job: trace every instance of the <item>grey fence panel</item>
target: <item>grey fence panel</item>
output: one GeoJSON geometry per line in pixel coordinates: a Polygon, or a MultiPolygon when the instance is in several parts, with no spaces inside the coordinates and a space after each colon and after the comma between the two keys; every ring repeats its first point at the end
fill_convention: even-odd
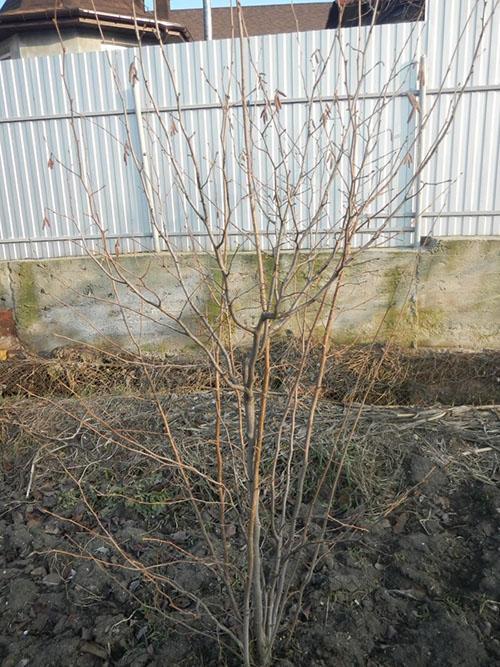
{"type": "Polygon", "coordinates": [[[475,64],[471,79],[469,83],[470,87],[485,86],[499,87],[499,76],[500,57],[497,47],[500,35],[499,4],[496,0],[479,0],[453,0],[453,2],[444,2],[437,0],[429,0],[427,4],[425,29],[423,33],[423,47],[427,54],[427,82],[430,89],[438,89],[443,82],[445,87],[454,88],[463,84],[465,74],[469,69],[482,25],[481,18],[484,6],[486,6],[486,16],[494,15],[493,20],[489,22],[478,52],[479,57],[475,64]],[[455,53],[457,43],[459,47],[455,53]]]}
{"type": "MultiPolygon", "coordinates": [[[[483,4],[473,0],[428,0],[426,23],[254,37],[246,41],[226,40],[134,49],[0,62],[0,259],[60,257],[99,251],[104,233],[110,249],[128,253],[153,249],[149,204],[140,168],[141,150],[130,67],[135,61],[142,100],[144,133],[150,159],[153,208],[164,235],[172,245],[183,250],[209,248],[208,236],[195,211],[201,206],[190,149],[175,124],[178,103],[195,152],[201,177],[207,180],[206,191],[212,234],[219,235],[223,219],[223,181],[220,138],[223,121],[221,102],[227,94],[233,104],[227,165],[230,201],[234,212],[228,229],[233,245],[252,249],[243,147],[240,76],[243,67],[256,125],[266,102],[257,84],[259,74],[264,72],[266,93],[272,98],[277,89],[283,93],[279,121],[305,151],[304,127],[308,119],[307,100],[314,89],[313,115],[318,122],[328,100],[336,96],[339,116],[349,114],[348,98],[361,70],[366,74],[360,90],[360,113],[366,116],[381,97],[388,97],[373,155],[373,169],[382,167],[390,153],[414,157],[400,170],[399,189],[412,183],[415,152],[415,117],[407,93],[416,92],[418,54],[426,53],[427,105],[433,111],[425,133],[425,145],[431,146],[446,119],[456,91],[465,84],[481,25],[480,14],[483,4]]],[[[498,10],[485,35],[477,61],[452,127],[421,177],[428,184],[423,201],[421,232],[439,235],[500,235],[499,152],[500,39],[498,10]]],[[[272,245],[276,214],[274,178],[285,178],[283,166],[276,176],[268,160],[256,160],[256,179],[263,197],[259,220],[264,248],[272,245]]],[[[390,222],[382,242],[396,247],[414,244],[414,203],[405,203],[390,222]]],[[[328,172],[321,170],[302,184],[293,226],[302,228],[328,182],[328,172]]],[[[316,234],[308,240],[313,246],[329,247],[342,210],[342,191],[332,188],[316,234]]],[[[307,149],[308,166],[321,159],[322,141],[307,149]]],[[[293,180],[299,176],[299,162],[292,152],[286,166],[293,180]]],[[[276,137],[270,137],[269,152],[277,156],[276,137]]],[[[386,224],[386,218],[372,220],[371,229],[386,224]]],[[[494,10],[498,0],[485,0],[489,12],[494,10]]],[[[388,190],[376,205],[389,201],[392,193],[388,190]]],[[[360,234],[357,244],[367,239],[360,234]]]]}
{"type": "MultiPolygon", "coordinates": [[[[500,51],[497,46],[500,41],[500,4],[494,0],[487,0],[487,11],[496,13],[489,24],[479,49],[478,56],[450,132],[445,138],[437,155],[432,158],[425,173],[425,181],[438,184],[425,192],[423,232],[439,236],[500,235],[500,185],[498,177],[500,122],[500,51]]],[[[452,5],[434,0],[428,4],[426,31],[424,35],[424,47],[427,54],[428,105],[437,105],[430,119],[428,140],[432,139],[444,121],[455,90],[465,84],[464,78],[470,67],[481,26],[478,16],[484,3],[467,0],[456,0],[452,5]],[[461,46],[455,55],[454,48],[459,38],[461,46]],[[437,96],[442,84],[446,93],[437,96]]]]}

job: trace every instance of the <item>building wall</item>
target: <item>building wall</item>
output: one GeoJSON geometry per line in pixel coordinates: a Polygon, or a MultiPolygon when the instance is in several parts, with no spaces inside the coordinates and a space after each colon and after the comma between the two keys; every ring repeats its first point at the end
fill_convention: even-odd
{"type": "MultiPolygon", "coordinates": [[[[360,255],[346,277],[334,326],[334,340],[339,343],[356,344],[391,341],[406,347],[458,348],[471,350],[500,349],[500,239],[476,239],[444,240],[431,251],[415,252],[392,249],[366,251],[360,255]]],[[[172,321],[159,314],[155,308],[139,301],[132,291],[115,284],[116,291],[93,257],[65,259],[0,263],[0,346],[15,347],[12,337],[14,320],[20,342],[37,351],[48,352],[56,347],[81,342],[104,348],[117,344],[131,348],[137,340],[146,351],[190,353],[194,344],[180,333],[172,331],[172,321]],[[124,324],[125,315],[133,340],[124,324]]],[[[136,275],[138,287],[161,298],[166,310],[177,315],[182,311],[184,320],[202,338],[205,333],[198,317],[187,307],[185,293],[178,282],[172,258],[168,254],[154,255],[120,256],[119,263],[131,280],[136,275]]],[[[187,254],[179,255],[178,264],[187,290],[196,300],[196,307],[209,318],[216,316],[218,309],[211,290],[211,282],[220,278],[214,260],[209,254],[187,254]]],[[[232,263],[233,307],[242,320],[250,323],[255,319],[258,300],[256,285],[256,263],[254,253],[240,253],[232,263]]],[[[234,343],[246,343],[245,336],[234,330],[234,343]]],[[[299,331],[299,322],[290,321],[286,326],[292,331],[299,331]]],[[[317,329],[320,335],[324,323],[320,322],[317,329]]],[[[281,266],[286,269],[286,255],[281,266]]]]}
{"type": "Polygon", "coordinates": [[[19,58],[19,43],[18,34],[10,36],[9,38],[0,41],[0,59],[19,58]]]}
{"type": "Polygon", "coordinates": [[[18,37],[19,43],[19,58],[26,58],[49,55],[61,55],[63,47],[68,52],[81,52],[101,50],[101,38],[96,34],[81,34],[76,30],[64,30],[60,38],[55,30],[42,31],[35,33],[20,33],[18,37]]]}
{"type": "MultiPolygon", "coordinates": [[[[104,41],[98,30],[75,28],[66,28],[62,30],[60,37],[55,29],[51,29],[34,32],[21,32],[0,43],[0,56],[4,53],[9,52],[11,58],[27,58],[54,55],[62,55],[62,46],[67,53],[79,53],[101,51],[112,49],[128,48],[137,46],[137,40],[132,31],[128,33],[108,32],[104,34],[104,41]]],[[[172,42],[177,41],[172,38],[172,42]]]]}

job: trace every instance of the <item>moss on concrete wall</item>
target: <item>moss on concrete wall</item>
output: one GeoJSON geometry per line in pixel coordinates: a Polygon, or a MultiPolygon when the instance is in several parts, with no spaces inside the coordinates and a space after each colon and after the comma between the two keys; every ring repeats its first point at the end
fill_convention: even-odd
{"type": "MultiPolygon", "coordinates": [[[[390,340],[405,346],[459,347],[473,349],[500,348],[500,239],[442,241],[437,249],[418,254],[407,250],[374,250],[364,253],[347,271],[334,326],[333,340],[340,343],[361,343],[390,340]]],[[[6,292],[5,299],[13,297],[17,327],[20,338],[38,350],[47,350],[62,344],[65,337],[105,347],[114,341],[126,346],[130,342],[118,306],[105,301],[114,295],[109,280],[89,257],[43,262],[17,262],[0,265],[0,286],[6,292]]],[[[120,257],[121,264],[139,284],[143,277],[166,306],[182,315],[192,328],[201,335],[207,334],[192,308],[187,308],[170,256],[141,255],[120,257]]],[[[192,343],[183,335],[168,328],[165,321],[154,322],[154,308],[143,304],[125,288],[119,287],[120,299],[129,310],[130,323],[143,348],[152,351],[193,353],[192,343]]],[[[184,253],[181,257],[181,269],[189,291],[212,325],[217,324],[220,318],[219,295],[223,277],[213,257],[197,255],[196,260],[184,253]]],[[[253,253],[240,253],[232,260],[230,289],[234,307],[244,322],[251,324],[258,314],[257,264],[253,253]]],[[[303,326],[312,326],[317,306],[312,305],[304,318],[292,321],[285,327],[297,331],[303,326]]],[[[244,344],[249,336],[232,325],[230,330],[236,344],[244,344]]],[[[272,277],[274,259],[266,255],[264,265],[268,288],[272,277]]],[[[283,275],[289,266],[290,257],[284,254],[279,268],[283,275]]],[[[291,288],[299,288],[307,278],[303,270],[291,288]]],[[[325,262],[330,255],[325,253],[315,259],[315,266],[325,262]]],[[[323,334],[325,322],[319,321],[316,327],[316,336],[323,334]]]]}
{"type": "Polygon", "coordinates": [[[39,319],[39,312],[38,291],[36,285],[36,280],[33,262],[21,262],[16,265],[16,284],[14,301],[15,307],[15,314],[18,331],[22,332],[30,329],[39,319]]]}

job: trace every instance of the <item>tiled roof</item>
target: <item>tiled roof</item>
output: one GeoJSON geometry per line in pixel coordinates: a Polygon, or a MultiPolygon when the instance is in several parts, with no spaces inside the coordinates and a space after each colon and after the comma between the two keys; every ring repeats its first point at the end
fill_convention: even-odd
{"type": "Polygon", "coordinates": [[[7,0],[0,11],[0,15],[5,16],[23,15],[27,14],[45,12],[52,15],[55,11],[59,11],[83,9],[87,10],[128,16],[133,15],[135,6],[135,12],[137,16],[144,17],[151,17],[150,13],[145,12],[143,3],[132,0],[7,0]]]}
{"type": "MultiPolygon", "coordinates": [[[[329,16],[332,6],[327,2],[275,5],[249,6],[243,7],[243,16],[246,31],[248,35],[259,35],[323,29],[329,26],[329,16]]],[[[221,39],[239,36],[238,17],[236,9],[225,6],[225,8],[212,8],[213,39],[221,39]]],[[[196,9],[171,10],[169,14],[169,20],[185,25],[194,41],[203,39],[203,15],[202,10],[196,9]]]]}
{"type": "Polygon", "coordinates": [[[0,11],[0,39],[19,31],[30,31],[47,29],[53,26],[53,21],[56,17],[60,26],[78,26],[93,20],[97,24],[98,20],[101,26],[105,24],[107,30],[129,31],[136,30],[138,25],[142,33],[149,35],[148,39],[155,35],[158,28],[162,34],[179,36],[185,41],[190,41],[190,37],[185,27],[168,19],[168,0],[158,0],[157,5],[158,9],[157,14],[145,11],[143,2],[139,0],[7,0],[0,11]]]}
{"type": "MultiPolygon", "coordinates": [[[[320,2],[273,5],[247,6],[242,8],[244,25],[243,34],[250,36],[336,28],[339,18],[339,3],[344,5],[342,25],[357,25],[360,19],[359,8],[362,8],[362,21],[371,21],[370,4],[365,0],[359,5],[359,0],[334,0],[330,2],[320,2]]],[[[7,0],[0,11],[0,24],[11,25],[27,21],[47,20],[56,14],[61,18],[82,15],[90,11],[100,14],[111,14],[150,20],[154,18],[154,13],[145,11],[143,0],[7,0]]],[[[169,0],[156,0],[158,18],[167,23],[174,24],[183,31],[186,39],[200,40],[204,39],[203,22],[203,13],[202,9],[169,10],[169,0]]],[[[380,0],[377,23],[421,19],[425,0],[380,0]]],[[[212,8],[213,39],[221,39],[240,36],[237,9],[230,7],[212,8]]]]}
{"type": "MultiPolygon", "coordinates": [[[[343,26],[357,26],[360,21],[364,24],[371,22],[373,17],[370,2],[363,0],[360,5],[358,0],[332,0],[332,2],[301,3],[276,5],[244,6],[242,12],[244,23],[244,31],[249,36],[324,29],[337,27],[341,15],[343,26]],[[342,15],[339,8],[343,3],[342,15]]],[[[377,23],[413,21],[423,17],[425,0],[380,0],[377,12],[377,23]]],[[[235,7],[212,8],[213,39],[239,37],[238,13],[235,7]]],[[[201,9],[190,9],[188,10],[171,10],[168,15],[170,20],[185,26],[194,40],[202,40],[204,36],[203,27],[203,13],[201,9]]]]}

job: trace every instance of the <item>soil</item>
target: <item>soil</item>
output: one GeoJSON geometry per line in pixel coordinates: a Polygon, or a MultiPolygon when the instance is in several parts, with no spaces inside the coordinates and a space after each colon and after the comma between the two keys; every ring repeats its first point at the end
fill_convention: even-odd
{"type": "MultiPolygon", "coordinates": [[[[293,665],[374,665],[463,666],[500,664],[500,632],[499,613],[500,579],[500,491],[477,482],[463,485],[450,494],[444,477],[388,519],[370,527],[370,532],[354,548],[349,546],[336,550],[331,562],[318,573],[316,590],[310,593],[310,616],[305,619],[295,645],[293,665]]],[[[417,467],[426,462],[415,458],[417,467]]]]}
{"type": "MultiPolygon", "coordinates": [[[[301,608],[295,637],[287,642],[286,625],[277,650],[276,666],[486,666],[500,664],[500,412],[496,407],[420,410],[394,410],[370,407],[361,428],[375,463],[369,481],[353,466],[340,491],[338,516],[355,527],[337,531],[332,549],[324,553],[301,608]],[[367,496],[375,502],[367,508],[367,496]]],[[[132,571],[113,566],[117,561],[107,542],[80,530],[79,523],[86,512],[71,482],[51,460],[36,459],[33,443],[19,440],[21,415],[41,413],[41,405],[28,401],[5,405],[3,413],[10,425],[1,431],[2,475],[0,479],[0,546],[1,572],[0,662],[3,667],[110,666],[125,667],[238,665],[238,661],[220,653],[218,637],[192,635],[188,629],[176,629],[149,607],[154,591],[132,571]]],[[[146,563],[156,563],[160,547],[142,538],[154,533],[196,552],[199,535],[177,515],[158,504],[116,501],[125,488],[141,488],[142,498],[160,498],[164,483],[154,466],[145,467],[116,456],[101,464],[91,482],[99,496],[99,485],[114,485],[115,495],[107,493],[100,507],[106,529],[146,563]]],[[[186,438],[203,438],[210,393],[166,398],[170,408],[190,418],[174,421],[186,438]]],[[[89,465],[90,430],[80,434],[79,443],[64,450],[66,467],[75,472],[89,465]]],[[[124,405],[123,397],[97,401],[115,415],[117,423],[132,422],[132,403],[124,405]]],[[[176,570],[186,584],[215,595],[211,582],[194,567],[176,570]]],[[[321,424],[333,423],[341,407],[325,397],[320,408],[321,424]]],[[[47,411],[47,429],[56,428],[56,417],[47,411]]],[[[142,402],[141,413],[144,421],[150,407],[142,402]]],[[[234,540],[243,539],[236,526],[234,540]]],[[[143,432],[151,432],[149,421],[143,432]]],[[[67,403],[57,405],[67,411],[67,403]]]]}

